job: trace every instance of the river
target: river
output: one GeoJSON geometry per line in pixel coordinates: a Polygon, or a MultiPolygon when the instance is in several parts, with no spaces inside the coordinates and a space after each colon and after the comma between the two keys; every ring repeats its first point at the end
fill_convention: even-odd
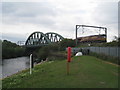
{"type": "Polygon", "coordinates": [[[13,74],[17,73],[19,71],[23,70],[27,68],[29,68],[29,57],[19,57],[19,58],[5,59],[2,61],[2,66],[0,64],[0,69],[2,67],[2,78],[4,78],[13,74]]]}

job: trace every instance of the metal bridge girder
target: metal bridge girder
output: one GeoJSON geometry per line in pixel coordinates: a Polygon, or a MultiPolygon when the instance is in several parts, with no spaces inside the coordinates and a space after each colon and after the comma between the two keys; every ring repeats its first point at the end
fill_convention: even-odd
{"type": "Polygon", "coordinates": [[[60,35],[56,33],[50,32],[45,34],[46,36],[50,41],[51,42],[58,42],[64,39],[61,35],[60,35]]]}
{"type": "Polygon", "coordinates": [[[58,42],[64,39],[62,36],[56,33],[50,32],[45,34],[41,32],[33,32],[28,38],[26,41],[25,46],[29,47],[33,47],[40,46],[47,45],[54,42],[58,42]]]}
{"type": "Polygon", "coordinates": [[[32,46],[37,45],[46,44],[50,44],[51,43],[45,35],[41,32],[35,32],[31,34],[26,41],[25,45],[27,46],[30,45],[34,45],[32,46]]]}

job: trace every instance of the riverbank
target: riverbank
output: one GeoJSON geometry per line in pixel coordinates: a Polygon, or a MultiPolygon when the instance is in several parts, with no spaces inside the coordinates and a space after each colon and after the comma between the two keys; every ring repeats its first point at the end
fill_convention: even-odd
{"type": "Polygon", "coordinates": [[[72,62],[70,62],[70,73],[71,74],[67,75],[66,70],[66,60],[57,61],[57,60],[53,62],[44,62],[44,63],[39,65],[39,64],[35,66],[31,75],[30,76],[29,69],[23,71],[11,76],[6,78],[2,80],[3,82],[3,88],[117,88],[118,86],[118,66],[103,62],[103,61],[94,57],[90,56],[82,56],[80,57],[74,57],[72,58],[72,62]]]}
{"type": "MultiPolygon", "coordinates": [[[[4,78],[9,78],[13,76],[21,73],[29,70],[29,66],[28,68],[26,68],[22,70],[18,71],[15,73],[5,77],[1,78],[0,79],[1,80],[6,79],[4,78]]],[[[45,63],[47,61],[43,61],[39,63],[34,63],[34,67],[41,64],[45,63]]],[[[52,61],[51,60],[51,62],[52,62],[52,61]]],[[[50,63],[50,62],[49,61],[49,63],[50,63]]]]}

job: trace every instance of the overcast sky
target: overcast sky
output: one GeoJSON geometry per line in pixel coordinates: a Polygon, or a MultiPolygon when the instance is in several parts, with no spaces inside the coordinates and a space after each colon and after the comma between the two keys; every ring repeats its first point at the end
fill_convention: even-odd
{"type": "MultiPolygon", "coordinates": [[[[33,32],[38,31],[45,33],[50,32],[54,32],[59,34],[66,38],[75,38],[75,28],[76,24],[82,25],[89,25],[105,27],[108,29],[108,41],[109,41],[113,40],[114,36],[118,36],[118,0],[3,0],[0,4],[2,12],[0,12],[0,16],[2,16],[1,20],[2,18],[2,32],[1,30],[2,35],[2,39],[6,39],[11,41],[14,42],[21,41],[25,41],[29,35],[33,32]]],[[[85,31],[81,33],[80,30],[78,36],[93,34],[95,34],[95,32],[94,31],[88,32],[92,29],[90,28],[85,28],[85,31]]]]}

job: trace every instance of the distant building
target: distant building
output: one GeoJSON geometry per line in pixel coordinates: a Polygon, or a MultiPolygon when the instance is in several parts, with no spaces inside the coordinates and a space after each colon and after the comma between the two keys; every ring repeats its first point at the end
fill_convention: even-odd
{"type": "Polygon", "coordinates": [[[100,34],[102,35],[93,35],[84,37],[80,37],[76,38],[78,39],[78,43],[102,43],[107,42],[107,39],[105,34],[100,34]]]}

